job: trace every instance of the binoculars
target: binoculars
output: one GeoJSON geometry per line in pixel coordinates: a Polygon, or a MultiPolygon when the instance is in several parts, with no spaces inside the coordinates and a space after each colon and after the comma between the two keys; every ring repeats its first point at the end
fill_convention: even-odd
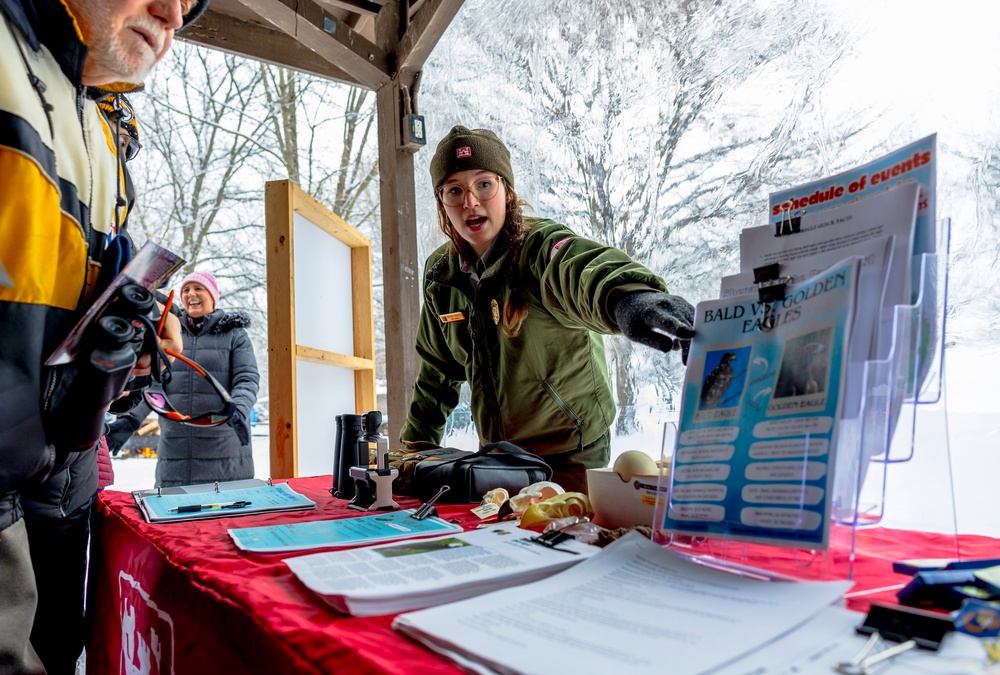
{"type": "Polygon", "coordinates": [[[370,444],[376,443],[380,437],[379,431],[382,425],[383,417],[381,411],[371,411],[362,415],[352,414],[336,415],[336,433],[334,453],[333,484],[330,491],[336,498],[351,499],[356,495],[356,485],[349,472],[352,466],[367,466],[371,463],[370,444]]]}
{"type": "Polygon", "coordinates": [[[95,446],[104,432],[104,417],[110,406],[122,394],[141,353],[146,332],[145,324],[139,317],[146,317],[155,303],[152,294],[141,286],[130,284],[122,287],[99,319],[86,330],[83,340],[84,356],[54,372],[55,388],[46,417],[47,439],[60,452],[76,452],[89,450],[95,446]]]}

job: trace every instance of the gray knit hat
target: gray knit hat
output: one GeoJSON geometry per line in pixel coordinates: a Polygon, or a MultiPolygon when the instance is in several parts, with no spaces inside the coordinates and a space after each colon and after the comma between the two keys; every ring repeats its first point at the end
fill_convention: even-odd
{"type": "Polygon", "coordinates": [[[484,129],[471,130],[463,126],[455,126],[438,144],[430,166],[433,187],[437,189],[449,175],[462,171],[479,169],[493,172],[503,177],[510,186],[514,186],[513,173],[508,149],[494,132],[484,129]]]}

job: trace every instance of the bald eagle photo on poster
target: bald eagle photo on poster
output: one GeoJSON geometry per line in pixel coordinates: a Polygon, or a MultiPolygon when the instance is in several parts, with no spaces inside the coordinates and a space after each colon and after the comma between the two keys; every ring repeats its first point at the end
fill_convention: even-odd
{"type": "Polygon", "coordinates": [[[746,346],[715,350],[707,354],[699,402],[699,411],[696,417],[699,421],[709,420],[732,419],[738,415],[741,396],[744,389],[751,348],[746,346]]]}

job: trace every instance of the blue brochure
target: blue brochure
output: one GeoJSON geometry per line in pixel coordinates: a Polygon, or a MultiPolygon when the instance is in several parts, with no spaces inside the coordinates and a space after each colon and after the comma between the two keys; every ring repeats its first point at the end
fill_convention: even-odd
{"type": "Polygon", "coordinates": [[[380,513],[353,518],[304,522],[294,524],[230,529],[230,534],[239,548],[246,551],[261,553],[274,553],[338,546],[357,546],[420,537],[463,532],[463,528],[435,517],[419,520],[410,516],[413,510],[380,513]]]}
{"type": "Polygon", "coordinates": [[[699,304],[684,386],[677,446],[673,457],[669,501],[662,529],[703,536],[720,537],[777,545],[826,549],[829,542],[831,496],[837,426],[843,410],[848,344],[854,313],[860,260],[854,256],[816,276],[786,289],[784,297],[764,302],[754,297],[707,301],[699,304]]]}

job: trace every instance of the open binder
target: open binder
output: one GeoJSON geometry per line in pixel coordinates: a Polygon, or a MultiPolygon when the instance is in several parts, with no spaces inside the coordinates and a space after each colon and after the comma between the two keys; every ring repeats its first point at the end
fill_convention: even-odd
{"type": "MultiPolygon", "coordinates": [[[[822,551],[802,549],[794,553],[802,579],[852,579],[856,547],[863,528],[881,525],[891,504],[891,488],[908,479],[908,466],[919,460],[922,466],[921,475],[935,475],[934,484],[909,484],[909,489],[919,491],[924,509],[935,514],[933,530],[946,537],[955,558],[960,557],[948,435],[944,361],[951,222],[942,218],[937,227],[937,252],[919,255],[920,276],[914,304],[894,306],[894,323],[888,358],[866,361],[863,374],[863,394],[859,414],[839,420],[829,549],[822,551]]],[[[733,568],[737,572],[749,565],[752,551],[755,568],[767,557],[768,545],[749,544],[726,537],[715,538],[680,536],[662,526],[670,503],[670,477],[661,475],[658,490],[661,495],[654,512],[654,539],[680,552],[733,568]]],[[[672,456],[677,444],[676,427],[668,423],[665,429],[662,451],[665,459],[672,456]]],[[[906,541],[900,541],[897,551],[905,557],[922,558],[916,543],[908,553],[906,541]]],[[[926,529],[919,521],[913,529],[926,529]]]]}
{"type": "Polygon", "coordinates": [[[292,489],[287,483],[274,484],[269,480],[250,479],[238,481],[219,482],[195,485],[139,490],[131,493],[148,523],[176,522],[248,515],[273,512],[315,509],[316,503],[292,489]]]}

